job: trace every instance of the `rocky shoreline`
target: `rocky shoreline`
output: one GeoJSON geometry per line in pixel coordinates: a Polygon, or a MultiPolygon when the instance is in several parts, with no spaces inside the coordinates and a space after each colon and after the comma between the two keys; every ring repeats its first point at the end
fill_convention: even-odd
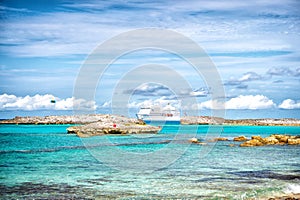
{"type": "MultiPolygon", "coordinates": [[[[87,137],[99,135],[112,134],[157,134],[161,129],[161,127],[147,125],[142,121],[137,119],[124,117],[124,116],[101,114],[91,114],[87,115],[62,116],[30,117],[16,117],[12,119],[4,120],[0,121],[0,124],[32,124],[36,125],[41,124],[41,125],[54,124],[80,124],[77,126],[72,126],[67,129],[68,133],[76,134],[80,137],[87,137]]],[[[215,125],[219,124],[226,125],[246,125],[269,126],[300,126],[300,120],[296,119],[253,119],[231,120],[220,118],[204,116],[186,116],[181,118],[181,124],[190,125],[206,125],[210,124],[215,125]]],[[[247,141],[240,146],[257,146],[270,145],[271,143],[278,144],[286,144],[293,145],[291,143],[300,144],[300,137],[281,135],[273,135],[267,138],[262,138],[258,136],[253,136],[250,140],[242,136],[239,138],[235,138],[234,141],[247,141]]],[[[229,140],[226,138],[217,138],[218,141],[224,141],[229,140]]]]}
{"type": "MultiPolygon", "coordinates": [[[[180,122],[184,125],[237,125],[258,126],[300,126],[300,119],[287,118],[279,119],[273,119],[269,118],[261,119],[237,119],[235,120],[231,119],[227,119],[215,117],[205,116],[182,116],[180,122]]],[[[100,121],[110,116],[114,116],[115,115],[101,114],[90,114],[88,115],[84,115],[62,116],[50,116],[40,117],[36,116],[30,117],[20,117],[18,116],[12,119],[2,120],[1,119],[0,124],[86,124],[100,121]]],[[[135,118],[130,120],[136,120],[135,118]]]]}
{"type": "Polygon", "coordinates": [[[252,136],[251,139],[246,138],[248,137],[242,136],[234,137],[232,140],[228,138],[224,137],[219,138],[215,138],[205,141],[201,141],[201,140],[197,138],[193,138],[189,139],[189,142],[194,144],[205,145],[209,142],[226,141],[231,141],[235,143],[230,143],[229,146],[232,147],[238,145],[236,142],[241,142],[239,145],[241,147],[251,147],[258,146],[279,145],[300,145],[300,135],[296,136],[287,135],[283,134],[273,134],[269,136],[264,138],[258,135],[252,136]]]}
{"type": "Polygon", "coordinates": [[[207,125],[211,124],[220,125],[237,125],[258,126],[300,126],[300,120],[291,118],[275,119],[268,118],[264,119],[236,119],[238,120],[220,118],[216,117],[204,116],[185,116],[181,118],[181,124],[188,125],[207,125]]]}

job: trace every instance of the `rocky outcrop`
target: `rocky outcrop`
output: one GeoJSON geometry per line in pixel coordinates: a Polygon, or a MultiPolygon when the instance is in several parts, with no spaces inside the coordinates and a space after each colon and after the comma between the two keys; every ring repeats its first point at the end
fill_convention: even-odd
{"type": "Polygon", "coordinates": [[[115,126],[114,125],[113,123],[94,122],[96,123],[92,123],[85,125],[79,126],[75,126],[67,128],[68,133],[74,133],[78,135],[76,136],[83,137],[87,137],[103,135],[110,134],[123,134],[121,135],[128,134],[155,134],[159,132],[161,128],[153,126],[148,125],[132,124],[119,124],[115,126]]]}
{"type": "Polygon", "coordinates": [[[281,143],[278,141],[280,140],[278,140],[274,137],[271,136],[269,137],[264,138],[262,142],[264,143],[262,144],[269,145],[273,145],[281,143]]]}
{"type": "Polygon", "coordinates": [[[213,141],[228,141],[229,139],[224,137],[220,137],[218,138],[214,138],[213,141]]]}
{"type": "MultiPolygon", "coordinates": [[[[264,138],[258,135],[252,136],[251,139],[246,138],[248,137],[243,136],[239,136],[232,139],[232,140],[225,137],[220,137],[207,140],[205,141],[208,142],[213,142],[224,141],[229,142],[227,141],[241,142],[237,144],[231,143],[227,145],[234,148],[235,145],[239,145],[241,147],[252,147],[256,146],[275,145],[300,145],[300,136],[295,136],[279,134],[273,134],[269,136],[264,138]]],[[[191,143],[199,144],[201,143],[199,139],[195,138],[192,138],[188,141],[191,143]]]]}
{"type": "Polygon", "coordinates": [[[250,140],[245,142],[239,145],[242,147],[258,146],[263,146],[264,144],[260,141],[256,139],[252,139],[250,140]]]}
{"type": "MultiPolygon", "coordinates": [[[[240,136],[233,138],[233,141],[238,142],[243,142],[238,146],[243,147],[252,147],[256,146],[275,145],[300,145],[300,136],[283,135],[279,134],[274,134],[264,138],[260,136],[252,136],[250,140],[248,139],[244,136],[240,136]]],[[[204,142],[209,142],[226,141],[230,141],[229,139],[224,137],[219,137],[221,138],[216,138],[207,140],[204,142]]],[[[199,139],[194,137],[188,140],[190,143],[197,144],[207,144],[202,142],[199,139]]],[[[230,148],[231,147],[237,146],[233,143],[229,144],[227,143],[230,148]]]]}
{"type": "Polygon", "coordinates": [[[255,139],[261,141],[263,138],[260,136],[252,136],[251,139],[254,140],[255,139]]]}
{"type": "Polygon", "coordinates": [[[194,143],[198,143],[199,142],[197,138],[192,138],[188,140],[190,141],[188,142],[194,143]]]}
{"type": "Polygon", "coordinates": [[[297,139],[292,138],[288,139],[288,142],[286,142],[290,145],[300,145],[300,138],[295,138],[297,139]]]}
{"type": "Polygon", "coordinates": [[[237,137],[236,137],[232,140],[235,141],[244,141],[249,140],[244,136],[239,136],[237,137]]]}
{"type": "Polygon", "coordinates": [[[300,145],[300,136],[294,136],[286,135],[274,134],[268,137],[264,138],[263,138],[260,136],[252,136],[251,140],[245,142],[239,145],[242,147],[251,147],[255,146],[274,145],[300,145]]]}
{"type": "Polygon", "coordinates": [[[205,145],[208,144],[200,141],[196,138],[192,138],[188,140],[190,143],[202,145],[205,145]]]}
{"type": "Polygon", "coordinates": [[[161,129],[161,128],[153,126],[147,125],[142,121],[136,119],[128,118],[121,116],[110,115],[106,115],[105,117],[100,120],[96,122],[94,122],[84,125],[78,126],[74,126],[67,128],[68,133],[75,134],[80,137],[87,137],[103,135],[110,134],[154,134],[158,133],[161,129]]]}

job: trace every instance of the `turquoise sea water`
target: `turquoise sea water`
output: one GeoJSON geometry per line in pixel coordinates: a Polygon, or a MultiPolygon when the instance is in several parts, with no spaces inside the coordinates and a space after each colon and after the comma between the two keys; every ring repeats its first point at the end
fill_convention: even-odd
{"type": "MultiPolygon", "coordinates": [[[[75,135],[67,134],[66,129],[69,125],[0,125],[0,199],[106,199],[110,198],[133,199],[243,199],[273,195],[282,192],[292,184],[299,185],[300,175],[300,146],[270,146],[246,148],[239,147],[237,143],[230,141],[209,143],[205,146],[186,143],[187,138],[195,137],[203,139],[210,135],[215,136],[213,132],[207,134],[208,126],[165,126],[158,135],[108,136],[85,138],[79,138],[75,135]],[[162,166],[153,171],[152,166],[162,166]],[[235,143],[234,147],[228,146],[235,143]]],[[[231,138],[241,135],[249,136],[256,135],[267,136],[274,133],[300,135],[300,127],[270,127],[248,126],[224,126],[220,136],[231,138]]]]}

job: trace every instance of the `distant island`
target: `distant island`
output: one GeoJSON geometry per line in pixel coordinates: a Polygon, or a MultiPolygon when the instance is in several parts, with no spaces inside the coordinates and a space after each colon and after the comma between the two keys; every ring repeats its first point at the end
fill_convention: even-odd
{"type": "MultiPolygon", "coordinates": [[[[107,121],[114,121],[117,123],[123,122],[137,124],[144,124],[144,122],[140,120],[117,115],[101,114],[89,114],[87,115],[81,115],[59,116],[49,116],[41,117],[37,116],[23,117],[16,116],[15,118],[11,119],[5,119],[0,121],[0,124],[88,124],[96,122],[107,121]]],[[[184,125],[237,125],[260,126],[300,126],[300,119],[289,118],[275,119],[271,118],[251,119],[226,119],[217,117],[205,116],[182,116],[180,123],[184,125]]]]}
{"type": "MultiPolygon", "coordinates": [[[[90,114],[86,115],[60,116],[50,116],[40,117],[36,116],[30,117],[20,117],[18,116],[14,118],[0,121],[0,124],[32,124],[36,125],[59,124],[71,124],[76,126],[71,126],[67,128],[68,133],[73,133],[80,137],[87,137],[100,135],[113,134],[154,134],[158,133],[161,129],[161,127],[148,125],[142,121],[134,118],[130,118],[122,116],[105,114],[90,114]]],[[[229,125],[274,126],[300,126],[300,120],[296,119],[242,119],[236,120],[205,116],[185,116],[181,118],[181,124],[186,125],[229,125]]]]}
{"type": "MultiPolygon", "coordinates": [[[[142,121],[134,118],[130,118],[122,116],[117,115],[101,114],[89,114],[87,115],[79,115],[57,116],[55,115],[42,117],[38,116],[31,116],[21,117],[17,116],[12,119],[5,119],[0,121],[0,124],[87,124],[95,122],[103,121],[107,121],[108,118],[114,121],[128,121],[135,123],[143,123],[142,121]]],[[[300,126],[300,119],[288,118],[275,119],[271,118],[251,119],[226,119],[217,117],[205,116],[182,116],[180,123],[184,125],[238,125],[261,126],[300,126]]]]}
{"type": "Polygon", "coordinates": [[[270,118],[254,119],[227,119],[215,117],[205,116],[185,116],[181,118],[181,124],[192,125],[197,125],[195,124],[202,125],[216,124],[227,125],[238,125],[257,126],[300,126],[300,120],[298,119],[290,118],[274,119],[270,118]]]}

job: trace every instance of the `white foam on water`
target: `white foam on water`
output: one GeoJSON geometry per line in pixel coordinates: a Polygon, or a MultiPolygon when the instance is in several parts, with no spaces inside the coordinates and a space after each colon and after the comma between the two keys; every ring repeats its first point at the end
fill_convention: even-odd
{"type": "Polygon", "coordinates": [[[288,184],[285,190],[284,189],[284,193],[288,194],[292,193],[293,194],[300,194],[300,184],[288,184]]]}

